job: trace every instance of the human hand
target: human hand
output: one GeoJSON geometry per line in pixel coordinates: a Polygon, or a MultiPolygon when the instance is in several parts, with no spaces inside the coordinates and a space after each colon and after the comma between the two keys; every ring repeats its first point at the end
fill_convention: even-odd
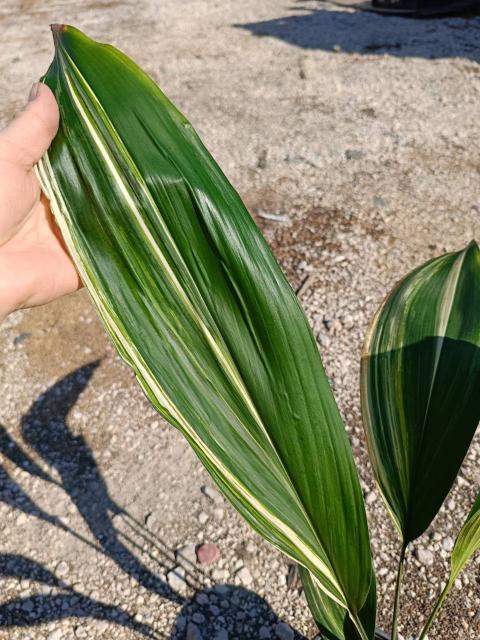
{"type": "Polygon", "coordinates": [[[53,93],[46,85],[39,83],[33,86],[27,107],[0,133],[0,319],[17,309],[44,304],[79,288],[81,282],[53,218],[48,201],[41,189],[33,169],[34,165],[47,150],[58,129],[59,113],[53,93]]]}

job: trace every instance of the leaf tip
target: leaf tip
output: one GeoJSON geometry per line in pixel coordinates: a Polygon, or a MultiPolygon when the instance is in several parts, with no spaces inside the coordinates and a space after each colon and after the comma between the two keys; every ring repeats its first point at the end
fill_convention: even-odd
{"type": "Polygon", "coordinates": [[[61,34],[67,30],[67,25],[63,24],[58,24],[54,23],[56,24],[50,24],[50,25],[55,45],[59,39],[61,34]]]}

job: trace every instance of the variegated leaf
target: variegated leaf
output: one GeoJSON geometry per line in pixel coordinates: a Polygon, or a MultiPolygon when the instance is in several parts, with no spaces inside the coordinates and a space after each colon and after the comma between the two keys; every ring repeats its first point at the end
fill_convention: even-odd
{"type": "Polygon", "coordinates": [[[480,548],[480,494],[475,501],[469,514],[456,540],[451,558],[451,573],[449,583],[453,584],[469,560],[480,548]]]}
{"type": "Polygon", "coordinates": [[[480,419],[480,250],[473,241],[465,250],[441,256],[416,269],[397,285],[380,308],[369,331],[362,360],[362,409],[370,456],[378,484],[389,511],[405,543],[420,536],[433,520],[455,479],[480,419]]]}
{"type": "Polygon", "coordinates": [[[323,369],[314,338],[294,294],[245,207],[190,125],[146,74],[117,49],[94,42],[72,27],[54,26],[56,56],[44,80],[55,93],[61,112],[60,130],[49,152],[39,164],[38,173],[66,242],[93,301],[120,354],[134,370],[141,386],[157,410],[183,433],[215,481],[253,528],[310,572],[321,590],[349,613],[363,640],[369,637],[357,615],[371,590],[372,570],[368,533],[361,491],[344,427],[323,369]]]}

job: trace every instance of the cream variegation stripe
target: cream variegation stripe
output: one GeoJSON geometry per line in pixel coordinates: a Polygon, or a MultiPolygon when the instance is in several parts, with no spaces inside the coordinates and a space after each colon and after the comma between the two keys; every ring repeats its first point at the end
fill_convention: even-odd
{"type": "MultiPolygon", "coordinates": [[[[209,462],[242,497],[252,508],[275,527],[290,542],[298,549],[299,555],[303,557],[338,590],[338,594],[342,594],[342,590],[330,567],[287,525],[264,506],[228,469],[203,442],[188,422],[180,413],[151,373],[141,357],[124,336],[119,327],[120,323],[118,318],[112,318],[112,309],[97,289],[81,255],[78,251],[67,221],[70,217],[67,206],[64,202],[49,161],[47,153],[38,164],[38,173],[42,186],[49,199],[57,221],[68,249],[74,259],[83,281],[109,332],[120,345],[124,353],[128,355],[128,363],[135,366],[161,406],[184,430],[209,462]]],[[[348,608],[345,599],[342,600],[319,580],[319,587],[333,600],[343,607],[348,608]]],[[[285,553],[295,561],[300,561],[298,557],[285,553]]]]}

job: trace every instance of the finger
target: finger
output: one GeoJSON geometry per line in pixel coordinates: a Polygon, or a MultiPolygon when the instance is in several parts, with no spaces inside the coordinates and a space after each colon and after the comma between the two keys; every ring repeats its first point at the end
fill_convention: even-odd
{"type": "Polygon", "coordinates": [[[42,156],[46,152],[58,129],[59,117],[58,107],[54,95],[48,87],[40,82],[33,86],[27,106],[0,134],[0,159],[15,163],[27,169],[31,168],[42,156]]]}

